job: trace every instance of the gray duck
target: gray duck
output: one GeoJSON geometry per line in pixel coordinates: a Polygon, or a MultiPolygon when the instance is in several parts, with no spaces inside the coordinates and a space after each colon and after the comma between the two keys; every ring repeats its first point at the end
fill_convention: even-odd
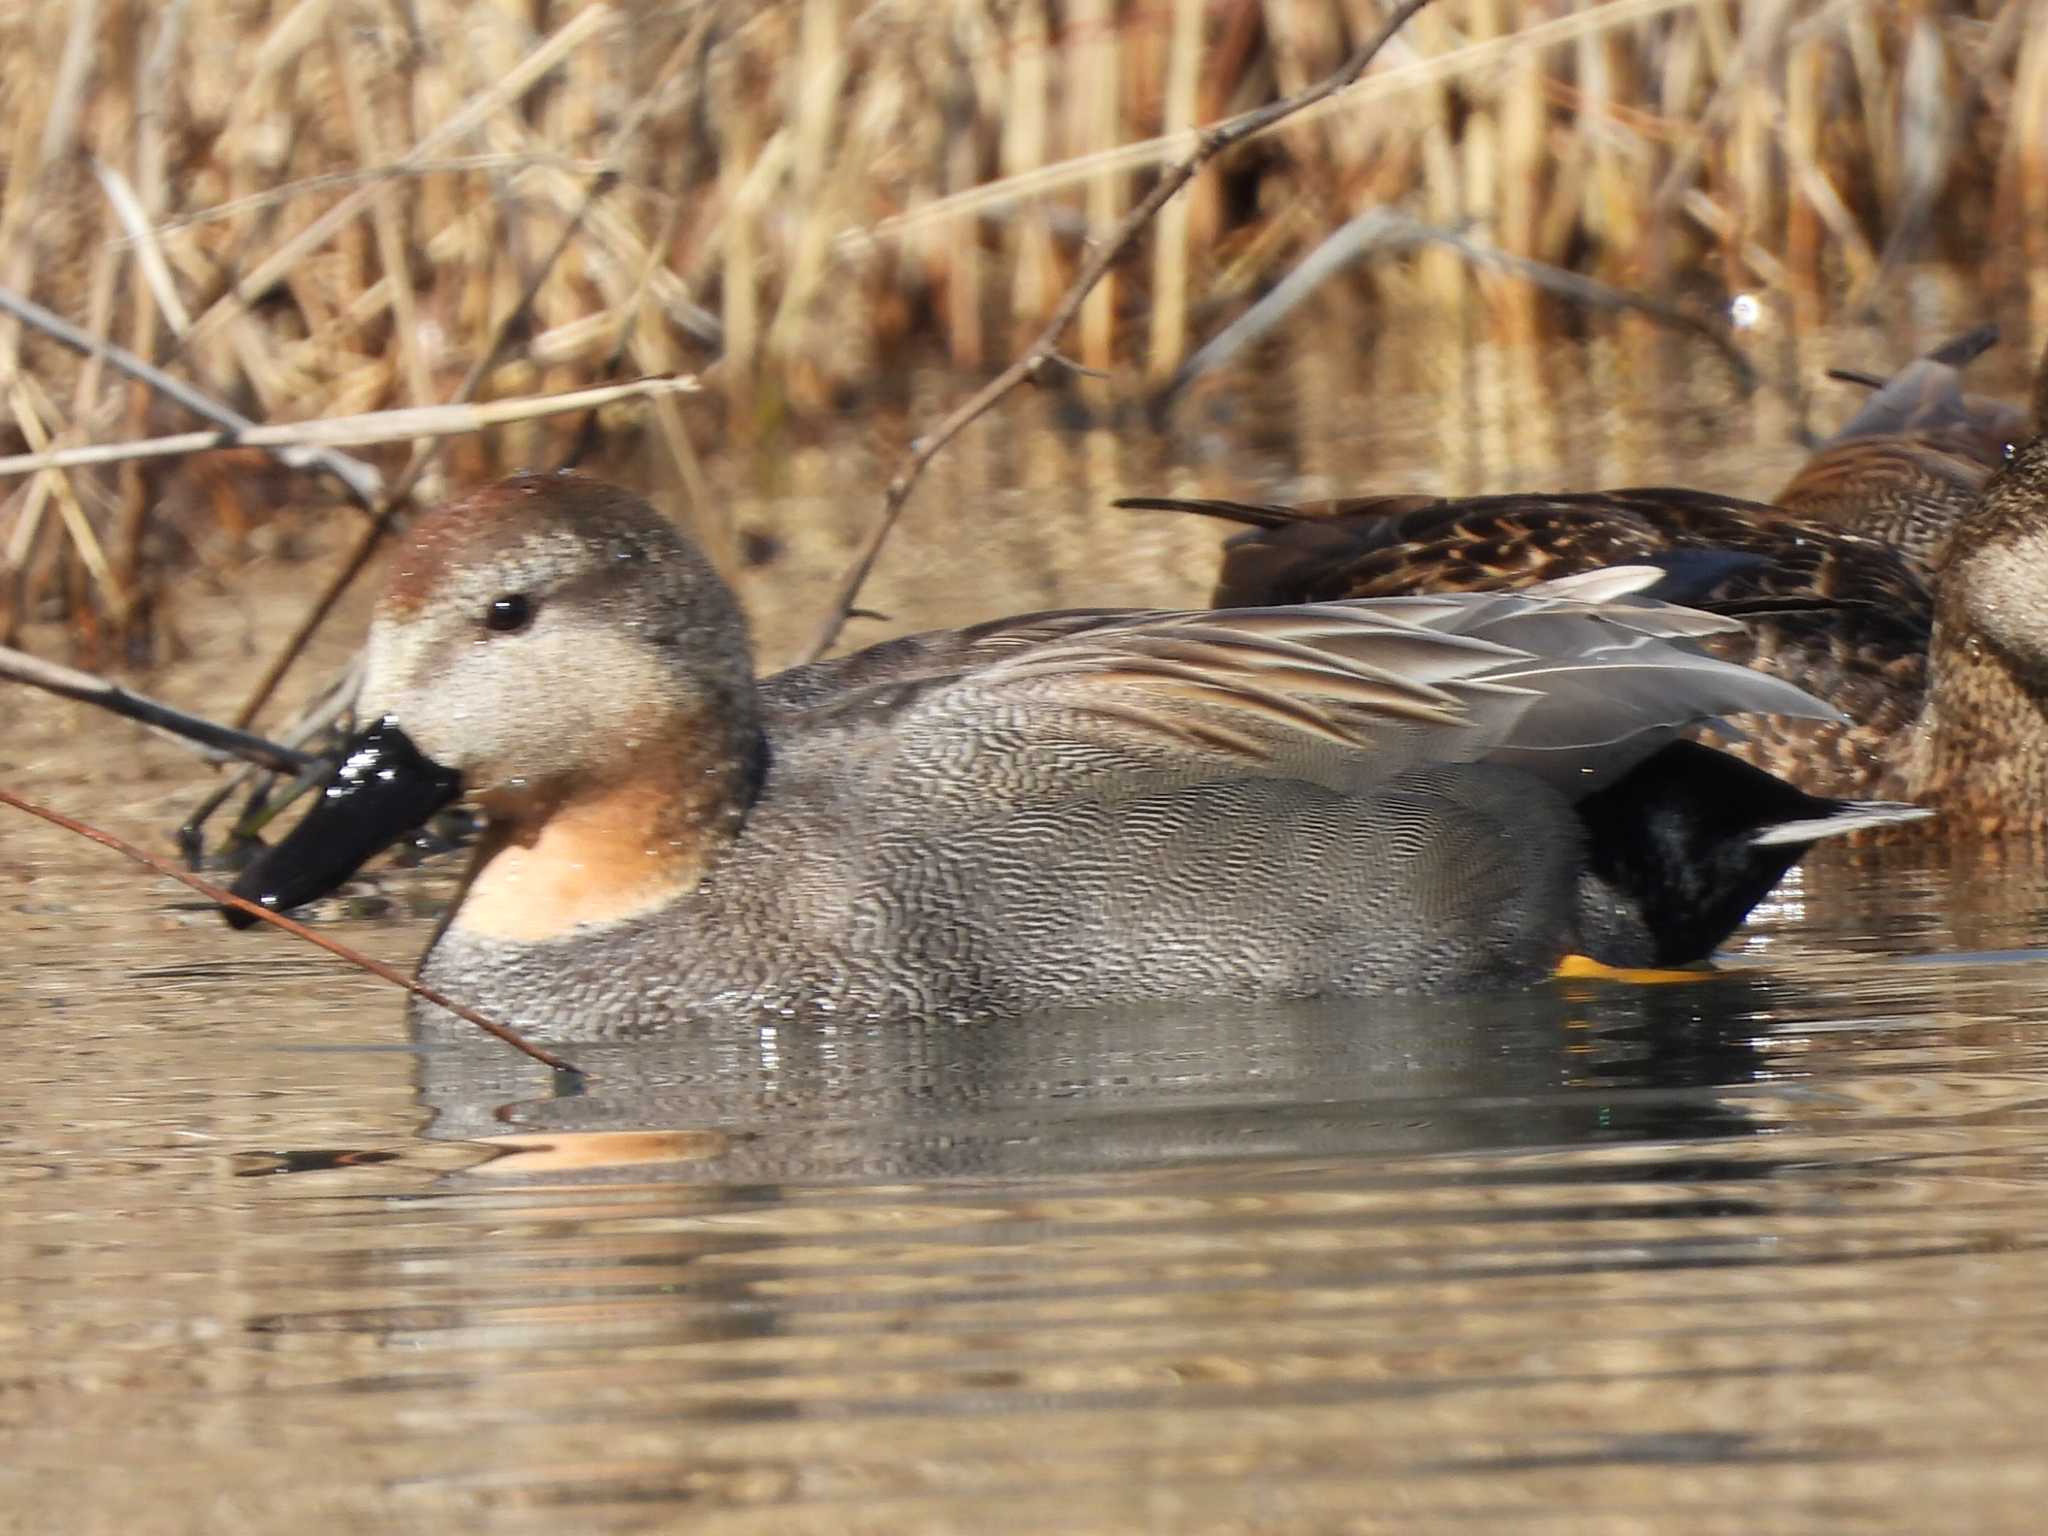
{"type": "Polygon", "coordinates": [[[707,1016],[919,1019],[1111,1004],[1455,992],[1538,981],[1574,952],[1611,966],[1684,965],[1709,954],[1815,839],[1924,813],[1809,796],[1679,733],[1732,711],[1828,716],[1828,707],[1774,677],[1707,657],[1700,644],[1737,624],[1641,595],[1656,568],[1599,573],[1521,595],[1416,597],[1235,611],[1050,613],[910,637],[757,681],[739,605],[697,549],[639,498],[585,477],[519,476],[424,516],[395,557],[369,632],[362,706],[372,724],[306,820],[237,879],[237,892],[280,908],[314,898],[459,792],[487,818],[463,891],[422,963],[422,978],[544,1039],[653,1036],[707,1016]]]}

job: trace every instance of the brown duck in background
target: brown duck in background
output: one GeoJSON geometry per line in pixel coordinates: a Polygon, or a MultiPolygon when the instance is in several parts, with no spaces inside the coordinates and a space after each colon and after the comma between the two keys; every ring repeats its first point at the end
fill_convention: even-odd
{"type": "Polygon", "coordinates": [[[1997,327],[1983,326],[1952,339],[1885,380],[1847,373],[1836,376],[1871,386],[1875,391],[1850,421],[1821,446],[1771,500],[1776,507],[1891,543],[1931,574],[1955,520],[1975,502],[1987,480],[2028,433],[2027,412],[2004,401],[1962,391],[1962,370],[1997,340],[1997,327]]]}
{"type": "MultiPolygon", "coordinates": [[[[1786,679],[1837,705],[1843,722],[1742,720],[1749,737],[1729,750],[1817,794],[1910,798],[1941,810],[1945,836],[2048,836],[2048,436],[2038,435],[1993,473],[1957,521],[1953,552],[1931,575],[1899,548],[1769,506],[1696,491],[1665,489],[1453,499],[1392,495],[1287,507],[1167,498],[1126,498],[1119,506],[1200,512],[1253,527],[1227,545],[1215,601],[1238,606],[1434,591],[1508,590],[1608,564],[1660,562],[1681,576],[1674,599],[1747,620],[1744,630],[1712,639],[1713,653],[1786,679]]],[[[2048,418],[2048,369],[2036,387],[2036,420],[2048,418]]]]}

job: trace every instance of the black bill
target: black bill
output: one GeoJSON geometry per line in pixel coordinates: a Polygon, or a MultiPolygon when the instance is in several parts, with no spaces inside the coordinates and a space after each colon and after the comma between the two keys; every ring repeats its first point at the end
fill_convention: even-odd
{"type": "MultiPolygon", "coordinates": [[[[232,893],[274,910],[288,910],[333,891],[367,861],[455,799],[460,790],[460,775],[427,759],[388,716],[351,741],[342,764],[303,819],[281,842],[259,855],[232,883],[232,893]]],[[[227,921],[239,929],[257,920],[239,909],[222,908],[227,921]]]]}

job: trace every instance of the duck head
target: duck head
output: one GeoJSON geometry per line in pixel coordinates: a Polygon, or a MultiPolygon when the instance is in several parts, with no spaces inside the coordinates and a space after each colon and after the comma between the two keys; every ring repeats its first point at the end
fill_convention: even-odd
{"type": "Polygon", "coordinates": [[[518,475],[422,517],[395,558],[369,632],[360,714],[374,722],[299,828],[244,871],[233,890],[272,908],[297,905],[333,889],[366,860],[463,791],[484,811],[488,826],[456,921],[484,932],[528,939],[649,909],[693,885],[742,821],[759,787],[765,759],[747,630],[736,600],[705,558],[647,503],[609,485],[574,474],[518,475]]]}

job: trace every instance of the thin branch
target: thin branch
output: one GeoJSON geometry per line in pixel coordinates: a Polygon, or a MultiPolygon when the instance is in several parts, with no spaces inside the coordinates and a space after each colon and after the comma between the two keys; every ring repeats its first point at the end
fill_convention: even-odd
{"type": "Polygon", "coordinates": [[[1420,226],[1406,216],[1377,206],[1360,213],[1323,240],[1257,301],[1189,356],[1151,399],[1154,411],[1173,402],[1193,381],[1227,362],[1271,331],[1324,282],[1363,257],[1382,249],[1411,250],[1424,239],[1420,226]]]}
{"type": "Polygon", "coordinates": [[[1026,380],[1036,378],[1058,355],[1058,341],[1096,285],[1125,254],[1164,205],[1188,184],[1207,163],[1233,146],[1334,95],[1356,82],[1380,51],[1430,0],[1403,0],[1378,32],[1333,73],[1301,92],[1202,130],[1190,155],[1163,171],[1150,193],[1131,210],[1082,267],[1039,335],[1021,356],[945,418],[932,432],[912,442],[905,460],[886,488],[882,517],[849,566],[805,659],[815,661],[834,645],[918,478],[933,458],[959,433],[1026,380]]]}
{"type": "Polygon", "coordinates": [[[242,428],[187,433],[108,444],[89,444],[0,457],[0,476],[182,455],[230,447],[279,448],[354,446],[467,434],[518,421],[597,408],[622,400],[695,392],[701,387],[694,375],[671,375],[597,386],[565,393],[499,400],[481,404],[458,403],[406,408],[282,424],[251,424],[242,428]]]}
{"type": "Polygon", "coordinates": [[[1723,357],[1745,395],[1757,387],[1756,371],[1721,324],[1688,310],[1595,280],[1548,263],[1508,253],[1454,229],[1430,225],[1389,209],[1374,208],[1359,214],[1325,239],[1255,304],[1186,360],[1149,403],[1154,411],[1170,403],[1198,377],[1222,365],[1273,329],[1321,284],[1363,257],[1385,250],[1409,250],[1428,243],[1448,246],[1472,265],[1494,268],[1593,309],[1641,312],[1664,324],[1704,338],[1723,357]]]}
{"type": "Polygon", "coordinates": [[[112,834],[71,817],[26,800],[0,786],[0,801],[115,851],[165,877],[173,879],[217,904],[238,909],[311,943],[456,1015],[555,1071],[580,1079],[584,1074],[570,1062],[525,1039],[518,1032],[375,959],[316,932],[306,926],[188,872],[112,834]]]}
{"type": "Polygon", "coordinates": [[[198,746],[207,757],[234,757],[274,772],[298,773],[317,760],[312,754],[191,714],[129,690],[96,675],[52,663],[10,647],[0,646],[0,676],[62,696],[95,705],[159,730],[183,742],[198,746]]]}
{"type": "MultiPolygon", "coordinates": [[[[98,358],[227,433],[245,433],[260,424],[218,403],[189,385],[155,367],[120,346],[88,334],[37,303],[4,287],[0,287],[0,309],[65,346],[90,357],[98,358]]],[[[383,490],[382,474],[373,466],[323,447],[282,450],[275,455],[289,468],[322,470],[339,480],[357,504],[367,508],[375,505],[383,490]]]]}
{"type": "MultiPolygon", "coordinates": [[[[835,250],[848,254],[864,253],[886,244],[901,244],[923,230],[971,215],[995,218],[1021,203],[1050,196],[1079,182],[1118,172],[1143,172],[1156,165],[1167,166],[1194,148],[1203,130],[1185,129],[1062,159],[926,201],[869,225],[844,230],[834,237],[835,250]]],[[[1356,103],[1386,103],[1432,86],[1453,88],[1519,57],[1530,57],[1639,24],[1674,11],[1697,9],[1698,0],[1604,0],[1445,52],[1390,66],[1359,87],[1356,103]]],[[[1302,121],[1353,105],[1313,97],[1302,121]]],[[[1715,143],[1710,133],[1696,134],[1688,143],[1715,143]]],[[[1869,0],[1845,0],[1849,4],[1867,4],[1869,0]]]]}

